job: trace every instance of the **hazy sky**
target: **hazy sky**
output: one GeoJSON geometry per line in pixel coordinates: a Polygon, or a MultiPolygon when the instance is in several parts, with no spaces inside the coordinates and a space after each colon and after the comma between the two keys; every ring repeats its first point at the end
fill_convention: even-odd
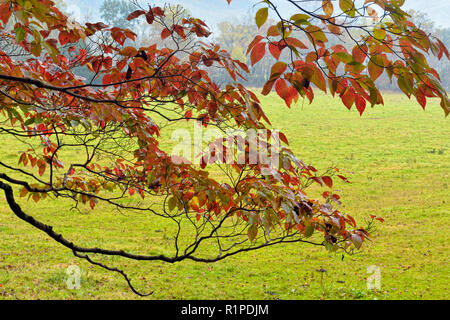
{"type": "MultiPolygon", "coordinates": [[[[229,6],[225,0],[151,0],[149,1],[141,0],[141,3],[148,3],[162,6],[165,3],[181,4],[191,12],[196,17],[202,18],[208,25],[214,29],[214,25],[220,21],[232,18],[234,16],[241,16],[251,10],[253,5],[259,2],[255,0],[233,0],[229,6]]],[[[450,27],[450,21],[449,17],[450,11],[450,0],[406,0],[404,8],[409,9],[413,9],[427,13],[430,19],[434,21],[437,26],[450,27]]],[[[99,8],[104,0],[65,0],[69,9],[77,19],[83,18],[88,14],[91,20],[100,20],[99,8]]],[[[274,2],[278,3],[283,10],[283,0],[275,0],[274,2]]]]}

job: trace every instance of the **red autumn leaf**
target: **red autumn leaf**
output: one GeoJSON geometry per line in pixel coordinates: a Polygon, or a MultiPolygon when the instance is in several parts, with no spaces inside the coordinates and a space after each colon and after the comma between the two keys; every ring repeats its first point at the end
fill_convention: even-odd
{"type": "Polygon", "coordinates": [[[366,58],[368,50],[368,46],[364,44],[362,45],[355,45],[352,51],[353,60],[360,63],[363,63],[366,58]]]}
{"type": "Polygon", "coordinates": [[[96,204],[94,199],[92,198],[91,197],[89,204],[91,209],[95,209],[94,208],[96,204]]]}
{"type": "Polygon", "coordinates": [[[28,190],[24,187],[21,191],[20,193],[20,197],[24,197],[28,194],[28,190]]]}
{"type": "Polygon", "coordinates": [[[420,105],[421,105],[424,110],[426,106],[426,99],[425,94],[424,96],[421,92],[417,92],[415,98],[416,96],[416,99],[420,105]]]}
{"type": "Polygon", "coordinates": [[[356,222],[354,218],[350,215],[347,214],[347,218],[349,219],[351,225],[355,228],[356,228],[356,222]]]}
{"type": "Polygon", "coordinates": [[[273,36],[271,37],[279,36],[280,34],[280,33],[276,25],[273,25],[269,27],[267,31],[267,36],[273,36]]]}
{"type": "Polygon", "coordinates": [[[271,91],[275,82],[275,80],[270,80],[268,81],[267,81],[263,87],[261,94],[264,95],[268,95],[271,91]]]}
{"type": "Polygon", "coordinates": [[[68,32],[64,31],[60,32],[60,33],[58,37],[60,44],[63,45],[67,44],[70,40],[70,34],[68,32]]]}
{"type": "Polygon", "coordinates": [[[280,132],[278,132],[281,142],[282,140],[286,145],[290,145],[289,144],[288,140],[284,133],[280,132]]]}
{"type": "Polygon", "coordinates": [[[138,52],[136,48],[130,46],[126,46],[128,47],[123,48],[120,52],[121,55],[130,57],[134,57],[136,56],[138,52]]]}
{"type": "Polygon", "coordinates": [[[345,177],[341,175],[337,175],[339,178],[348,183],[349,183],[349,180],[345,177]]]}
{"type": "Polygon", "coordinates": [[[279,49],[278,43],[274,42],[270,42],[268,46],[270,52],[275,59],[278,60],[280,56],[281,52],[280,47],[279,49]]]}
{"type": "Polygon", "coordinates": [[[336,194],[333,194],[332,197],[333,199],[338,200],[340,199],[340,196],[336,194]]]}
{"type": "Polygon", "coordinates": [[[173,30],[174,31],[181,37],[184,39],[186,39],[186,34],[185,36],[184,28],[182,26],[178,25],[176,25],[176,24],[172,26],[173,30]]]}
{"type": "Polygon", "coordinates": [[[257,35],[249,45],[246,53],[247,54],[252,50],[255,45],[259,43],[262,39],[265,39],[262,37],[263,36],[257,35]]]}
{"type": "Polygon", "coordinates": [[[326,82],[323,74],[320,68],[318,68],[315,64],[311,64],[315,67],[313,67],[314,72],[310,80],[313,83],[321,90],[325,92],[326,92],[326,82]]]}
{"type": "Polygon", "coordinates": [[[111,35],[114,40],[121,45],[123,45],[126,39],[126,37],[124,33],[118,28],[112,28],[111,31],[111,35]]]}
{"type": "Polygon", "coordinates": [[[307,49],[307,47],[303,42],[296,38],[291,37],[287,37],[285,40],[287,44],[287,45],[302,49],[307,49]]]}
{"type": "Polygon", "coordinates": [[[147,12],[145,15],[146,20],[148,24],[152,24],[154,20],[154,16],[152,12],[147,12]]]}
{"type": "Polygon", "coordinates": [[[46,168],[46,164],[45,163],[41,163],[43,164],[39,165],[39,175],[42,176],[45,172],[46,168]]]}
{"type": "Polygon", "coordinates": [[[142,10],[137,10],[133,12],[128,15],[126,19],[129,21],[134,19],[144,14],[146,14],[146,11],[142,10]]]}
{"type": "Polygon", "coordinates": [[[245,72],[249,73],[250,71],[247,65],[242,62],[238,60],[234,60],[235,63],[239,65],[239,67],[245,71],[245,72]]]}
{"type": "Polygon", "coordinates": [[[345,106],[350,110],[353,104],[355,99],[355,95],[354,90],[353,88],[349,88],[341,95],[341,99],[345,106]]]}
{"type": "Polygon", "coordinates": [[[291,104],[294,100],[296,102],[298,99],[299,95],[298,91],[295,87],[291,86],[290,86],[288,91],[288,95],[287,100],[288,100],[287,104],[289,108],[291,104]]]}
{"type": "Polygon", "coordinates": [[[324,176],[323,175],[322,180],[325,184],[326,185],[330,188],[332,188],[333,185],[332,178],[328,176],[324,176]]]}
{"type": "Polygon", "coordinates": [[[142,188],[138,188],[137,190],[139,194],[142,199],[145,199],[145,194],[143,189],[142,188]]]}
{"type": "Polygon", "coordinates": [[[188,110],[186,111],[184,116],[186,117],[184,118],[191,118],[193,114],[192,110],[188,110]]]}
{"type": "Polygon", "coordinates": [[[158,16],[164,16],[164,10],[160,7],[156,7],[152,8],[152,11],[153,15],[158,16]]]}
{"type": "Polygon", "coordinates": [[[322,180],[317,177],[311,177],[312,181],[313,180],[322,186],[323,186],[323,184],[322,180]]]}
{"type": "Polygon", "coordinates": [[[371,79],[374,81],[383,73],[384,69],[379,65],[378,65],[372,61],[373,60],[374,60],[373,57],[370,62],[369,60],[368,67],[368,71],[371,79]]]}
{"type": "Polygon", "coordinates": [[[283,79],[278,79],[275,84],[275,89],[277,93],[282,99],[286,100],[287,96],[288,98],[289,90],[285,80],[283,79]]]}
{"type": "Polygon", "coordinates": [[[265,48],[266,44],[264,43],[259,43],[255,45],[251,53],[251,60],[252,66],[263,58],[265,54],[265,48]]]}
{"type": "Polygon", "coordinates": [[[356,107],[360,114],[361,115],[362,115],[366,107],[366,101],[363,96],[358,94],[358,95],[355,96],[355,103],[356,107]]]}
{"type": "Polygon", "coordinates": [[[166,28],[164,28],[161,33],[161,39],[163,40],[170,36],[171,34],[170,30],[166,28]]]}
{"type": "Polygon", "coordinates": [[[44,39],[47,38],[50,33],[50,31],[48,30],[40,30],[39,32],[44,39]]]}
{"type": "Polygon", "coordinates": [[[287,67],[287,64],[283,62],[276,62],[272,67],[270,77],[271,80],[274,80],[278,78],[283,74],[287,67]]]}
{"type": "Polygon", "coordinates": [[[33,193],[32,198],[35,202],[38,202],[40,199],[40,195],[37,193],[33,193]]]}
{"type": "Polygon", "coordinates": [[[0,19],[3,23],[5,26],[8,21],[12,13],[12,12],[10,9],[10,5],[9,1],[0,5],[0,19]]]}

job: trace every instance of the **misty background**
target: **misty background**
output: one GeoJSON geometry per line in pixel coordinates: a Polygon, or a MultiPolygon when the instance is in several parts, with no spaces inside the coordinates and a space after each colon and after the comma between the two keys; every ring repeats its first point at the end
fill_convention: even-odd
{"type": "MultiPolygon", "coordinates": [[[[257,34],[265,34],[268,26],[272,25],[269,20],[259,31],[254,22],[255,11],[260,7],[256,5],[261,1],[245,0],[233,0],[229,6],[225,0],[186,0],[182,1],[170,0],[162,1],[155,0],[151,1],[138,1],[145,9],[149,5],[156,6],[181,6],[184,10],[183,14],[201,19],[207,23],[212,33],[208,40],[218,44],[232,54],[232,56],[248,64],[251,71],[245,83],[248,87],[261,87],[269,77],[271,67],[275,61],[269,53],[253,67],[250,67],[249,57],[245,54],[248,45],[257,34]]],[[[157,42],[161,31],[155,26],[146,24],[145,19],[138,19],[131,21],[125,20],[129,13],[137,9],[131,0],[100,0],[96,1],[82,0],[56,0],[61,10],[79,22],[97,22],[101,21],[107,24],[128,28],[138,34],[139,45],[146,45],[157,42]]],[[[441,39],[446,46],[450,48],[450,23],[448,16],[450,5],[450,0],[406,0],[403,9],[410,13],[414,22],[428,33],[432,34],[441,39]]],[[[445,57],[440,61],[433,57],[428,56],[430,66],[436,69],[440,75],[443,86],[447,91],[450,87],[450,63],[445,57]]],[[[212,78],[221,85],[230,82],[230,77],[223,69],[210,70],[212,78]]],[[[387,75],[384,73],[377,81],[378,87],[382,90],[399,90],[392,85],[387,75]]],[[[289,7],[286,1],[279,0],[274,1],[281,13],[288,17],[296,12],[289,12],[289,7]]],[[[316,8],[321,5],[321,1],[317,2],[304,2],[305,7],[316,8]]],[[[81,70],[82,75],[88,79],[88,70],[81,70]]],[[[288,57],[281,55],[281,60],[288,57]]]]}

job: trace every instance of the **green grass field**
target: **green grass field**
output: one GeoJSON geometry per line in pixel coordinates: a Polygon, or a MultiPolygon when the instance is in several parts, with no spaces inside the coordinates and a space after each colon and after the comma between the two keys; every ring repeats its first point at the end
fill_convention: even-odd
{"type": "MultiPolygon", "coordinates": [[[[338,101],[324,95],[317,96],[312,105],[300,102],[289,110],[273,95],[262,98],[263,106],[275,128],[281,129],[288,137],[291,147],[300,159],[323,170],[332,165],[340,167],[352,184],[337,183],[334,187],[342,197],[346,211],[362,222],[371,214],[383,217],[387,221],[378,225],[374,242],[366,245],[360,253],[343,259],[341,253],[330,253],[323,249],[301,244],[275,246],[248,254],[240,254],[214,264],[187,262],[175,264],[137,262],[116,258],[106,258],[102,260],[114,266],[123,267],[131,276],[136,287],[142,291],[153,290],[151,299],[448,299],[450,278],[449,256],[450,188],[450,125],[437,101],[430,101],[425,112],[417,104],[398,94],[386,94],[384,107],[369,108],[361,118],[356,110],[349,111],[338,101]],[[371,291],[366,287],[367,268],[372,265],[380,266],[381,273],[381,291],[371,291]],[[323,273],[316,271],[322,268],[328,271],[323,273]]],[[[3,193],[0,197],[0,299],[137,299],[120,276],[91,265],[74,257],[71,252],[14,216],[7,206],[3,193]],[[81,290],[68,290],[66,284],[66,268],[74,263],[82,269],[81,290]]],[[[171,235],[166,227],[146,216],[104,211],[101,207],[93,211],[78,212],[57,201],[46,201],[35,204],[21,199],[21,204],[27,212],[50,224],[73,241],[85,245],[101,245],[111,248],[122,248],[139,253],[154,253],[168,241],[171,235]]],[[[2,136],[2,159],[14,159],[17,151],[13,141],[2,136]]]]}

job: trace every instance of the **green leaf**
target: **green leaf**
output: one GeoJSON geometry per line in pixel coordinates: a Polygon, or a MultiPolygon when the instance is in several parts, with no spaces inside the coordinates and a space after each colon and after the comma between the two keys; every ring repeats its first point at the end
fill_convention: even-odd
{"type": "Polygon", "coordinates": [[[16,42],[19,43],[23,40],[25,39],[26,34],[26,30],[20,26],[15,29],[16,36],[15,37],[16,42]]]}
{"type": "Polygon", "coordinates": [[[42,51],[42,47],[41,44],[36,42],[37,41],[32,41],[31,44],[31,52],[35,57],[39,57],[40,56],[42,51]]]}
{"type": "Polygon", "coordinates": [[[305,233],[305,237],[309,238],[310,237],[311,237],[314,232],[315,228],[313,227],[315,226],[309,225],[307,227],[306,225],[305,233]]]}
{"type": "Polygon", "coordinates": [[[327,250],[331,252],[333,252],[337,250],[337,246],[326,241],[325,240],[324,245],[326,249],[327,250]]]}
{"type": "Polygon", "coordinates": [[[28,119],[26,122],[25,120],[24,126],[28,126],[34,123],[36,119],[35,118],[32,118],[28,119]]]}
{"type": "Polygon", "coordinates": [[[360,63],[355,61],[350,61],[352,62],[347,63],[345,69],[346,72],[360,73],[365,69],[365,65],[364,65],[360,63]]]}
{"type": "Polygon", "coordinates": [[[335,52],[337,53],[333,53],[333,55],[336,55],[343,63],[347,64],[353,61],[353,56],[346,52],[335,52]]]}
{"type": "Polygon", "coordinates": [[[175,209],[176,203],[177,202],[175,197],[170,197],[168,201],[168,205],[169,211],[173,211],[175,209]]]}
{"type": "Polygon", "coordinates": [[[368,71],[371,79],[374,81],[383,73],[384,69],[384,63],[383,59],[379,56],[375,55],[376,56],[371,57],[371,59],[368,63],[368,71]]]}
{"type": "Polygon", "coordinates": [[[258,231],[257,225],[253,224],[248,228],[247,234],[250,241],[253,242],[256,238],[258,231]]]}
{"type": "Polygon", "coordinates": [[[384,29],[380,28],[375,28],[373,31],[373,36],[378,40],[383,40],[386,36],[386,31],[384,29]]]}
{"type": "Polygon", "coordinates": [[[268,17],[268,8],[266,7],[264,8],[262,8],[257,11],[255,18],[256,23],[259,29],[264,23],[265,23],[268,17]]]}
{"type": "Polygon", "coordinates": [[[155,180],[155,175],[154,171],[151,171],[149,175],[147,177],[147,183],[150,184],[155,180]]]}
{"type": "Polygon", "coordinates": [[[405,79],[405,78],[401,76],[401,77],[398,78],[398,87],[409,97],[412,90],[412,88],[409,84],[405,79]]]}
{"type": "Polygon", "coordinates": [[[270,79],[273,80],[279,78],[282,73],[286,70],[287,66],[287,64],[283,62],[277,62],[272,66],[271,71],[270,79]]]}
{"type": "Polygon", "coordinates": [[[355,17],[355,14],[356,10],[354,4],[355,3],[351,0],[339,0],[339,5],[342,11],[351,17],[355,17]]]}
{"type": "Polygon", "coordinates": [[[295,22],[300,21],[307,21],[310,17],[311,19],[311,16],[304,14],[294,14],[294,15],[290,17],[290,20],[295,22]]]}
{"type": "Polygon", "coordinates": [[[312,26],[308,26],[305,30],[308,32],[309,36],[313,38],[315,40],[313,41],[322,42],[327,42],[328,40],[321,28],[317,26],[311,25],[312,26]]]}

